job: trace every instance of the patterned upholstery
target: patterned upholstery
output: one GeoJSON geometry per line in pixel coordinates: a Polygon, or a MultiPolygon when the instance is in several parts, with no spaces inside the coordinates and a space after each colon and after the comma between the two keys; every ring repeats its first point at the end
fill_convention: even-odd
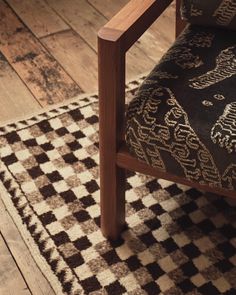
{"type": "Polygon", "coordinates": [[[127,117],[126,141],[131,153],[141,160],[164,171],[177,175],[202,184],[236,190],[236,35],[232,31],[214,28],[207,28],[191,25],[180,36],[143,83],[135,97],[128,106],[127,117]]]}
{"type": "Polygon", "coordinates": [[[212,26],[218,26],[225,27],[231,29],[236,29],[236,0],[182,0],[182,5],[181,10],[183,18],[193,24],[212,26]]]}

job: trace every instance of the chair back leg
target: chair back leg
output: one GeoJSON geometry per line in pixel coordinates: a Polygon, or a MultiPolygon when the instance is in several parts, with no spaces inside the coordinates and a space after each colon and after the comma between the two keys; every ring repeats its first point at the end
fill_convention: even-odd
{"type": "Polygon", "coordinates": [[[178,37],[182,31],[183,31],[187,24],[187,22],[182,19],[181,16],[180,10],[181,4],[181,0],[176,0],[176,25],[175,30],[176,28],[175,33],[176,37],[178,37]]]}

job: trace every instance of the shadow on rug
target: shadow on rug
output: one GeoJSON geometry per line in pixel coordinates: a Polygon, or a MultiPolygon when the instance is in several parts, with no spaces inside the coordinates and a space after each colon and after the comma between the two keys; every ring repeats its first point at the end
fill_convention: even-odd
{"type": "MultiPolygon", "coordinates": [[[[128,172],[126,212],[128,227],[118,242],[109,242],[102,235],[99,228],[100,216],[99,197],[98,150],[98,135],[97,96],[83,97],[63,107],[0,128],[1,182],[1,193],[3,200],[37,263],[57,294],[88,294],[99,295],[104,294],[115,295],[124,294],[133,295],[150,294],[177,295],[181,294],[234,295],[236,290],[236,203],[215,195],[203,193],[192,188],[128,172]]],[[[132,95],[138,83],[128,85],[128,96],[132,95]]]]}

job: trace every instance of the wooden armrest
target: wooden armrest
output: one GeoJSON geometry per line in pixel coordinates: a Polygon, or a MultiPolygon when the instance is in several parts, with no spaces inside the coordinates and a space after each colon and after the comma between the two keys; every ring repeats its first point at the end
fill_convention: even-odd
{"type": "Polygon", "coordinates": [[[123,52],[126,52],[139,38],[147,29],[162,13],[169,5],[173,0],[131,0],[130,2],[103,27],[102,27],[98,33],[98,37],[101,41],[120,42],[123,52]]]}
{"type": "MultiPolygon", "coordinates": [[[[132,0],[98,32],[98,43],[99,101],[99,129],[100,139],[99,143],[100,153],[100,169],[103,171],[110,171],[111,165],[116,165],[116,153],[123,137],[125,106],[125,52],[129,49],[168,6],[173,0],[132,0]]],[[[105,180],[101,177],[101,184],[105,180]]]]}

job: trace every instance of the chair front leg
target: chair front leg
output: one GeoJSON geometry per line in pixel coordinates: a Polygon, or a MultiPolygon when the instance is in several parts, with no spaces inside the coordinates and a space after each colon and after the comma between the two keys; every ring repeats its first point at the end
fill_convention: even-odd
{"type": "Polygon", "coordinates": [[[110,162],[108,171],[108,164],[105,169],[103,164],[100,169],[100,173],[101,181],[100,180],[101,190],[100,198],[101,204],[101,228],[104,236],[113,240],[116,240],[119,236],[121,232],[124,227],[125,221],[125,169],[120,168],[110,162]]]}
{"type": "Polygon", "coordinates": [[[114,41],[112,33],[108,29],[102,32],[106,38],[98,38],[99,85],[99,134],[100,140],[99,144],[100,152],[100,163],[101,215],[101,226],[104,236],[115,240],[119,235],[125,223],[125,170],[117,166],[116,162],[117,152],[122,138],[124,122],[125,88],[125,55],[122,51],[119,41],[114,41]]]}

